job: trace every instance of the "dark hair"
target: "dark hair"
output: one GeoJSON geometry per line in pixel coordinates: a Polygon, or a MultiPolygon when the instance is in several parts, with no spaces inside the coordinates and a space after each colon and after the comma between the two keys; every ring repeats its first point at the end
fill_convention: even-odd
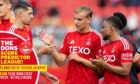
{"type": "Polygon", "coordinates": [[[29,2],[24,1],[20,0],[21,1],[18,1],[14,7],[14,11],[17,9],[21,8],[27,10],[28,10],[28,7],[32,7],[31,3],[30,5],[29,2]]]}
{"type": "Polygon", "coordinates": [[[121,20],[123,24],[123,27],[125,27],[127,23],[127,19],[126,18],[122,13],[116,12],[112,15],[119,17],[121,20]]]}
{"type": "Polygon", "coordinates": [[[119,29],[121,30],[122,29],[126,26],[127,22],[127,20],[125,16],[121,13],[117,12],[116,11],[113,15],[113,16],[110,17],[105,20],[109,21],[113,23],[113,27],[114,26],[119,29]]]}
{"type": "Polygon", "coordinates": [[[93,11],[91,10],[92,9],[87,6],[82,6],[78,8],[74,11],[76,14],[77,14],[83,11],[86,11],[87,13],[86,17],[90,17],[91,19],[93,11]]]}

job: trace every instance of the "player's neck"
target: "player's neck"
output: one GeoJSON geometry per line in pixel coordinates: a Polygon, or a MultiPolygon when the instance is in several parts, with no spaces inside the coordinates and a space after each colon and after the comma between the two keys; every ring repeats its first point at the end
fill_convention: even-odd
{"type": "Polygon", "coordinates": [[[19,18],[16,18],[14,24],[17,28],[23,29],[25,25],[23,23],[19,18]]]}
{"type": "Polygon", "coordinates": [[[91,31],[91,27],[89,25],[87,26],[81,30],[78,31],[81,33],[86,33],[91,31]]]}
{"type": "Polygon", "coordinates": [[[110,35],[109,41],[112,41],[110,42],[115,41],[120,39],[120,35],[119,34],[115,34],[111,36],[110,35]]]}

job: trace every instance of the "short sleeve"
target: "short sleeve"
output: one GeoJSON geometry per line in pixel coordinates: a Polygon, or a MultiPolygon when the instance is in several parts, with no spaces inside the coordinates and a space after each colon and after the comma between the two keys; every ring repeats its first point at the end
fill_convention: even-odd
{"type": "Polygon", "coordinates": [[[121,62],[132,62],[133,60],[133,49],[131,44],[130,46],[130,43],[124,38],[122,38],[120,39],[123,45],[122,44],[122,48],[120,48],[121,50],[121,57],[120,58],[121,62]]]}
{"type": "Polygon", "coordinates": [[[67,50],[68,47],[67,42],[68,44],[67,38],[68,40],[68,34],[67,34],[64,39],[61,47],[60,50],[61,53],[68,55],[68,48],[67,50]]]}
{"type": "Polygon", "coordinates": [[[121,55],[121,62],[132,62],[133,58],[133,54],[132,50],[127,50],[123,51],[123,53],[121,55]]]}

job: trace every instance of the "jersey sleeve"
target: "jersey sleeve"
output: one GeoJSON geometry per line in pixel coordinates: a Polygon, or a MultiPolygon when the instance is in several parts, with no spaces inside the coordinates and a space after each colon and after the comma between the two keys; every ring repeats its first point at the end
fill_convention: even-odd
{"type": "MultiPolygon", "coordinates": [[[[123,40],[123,47],[122,45],[123,49],[122,47],[121,58],[121,62],[132,62],[133,60],[133,49],[129,42],[126,41],[128,40],[123,40]]],[[[120,47],[120,49],[121,49],[121,48],[120,47]]]]}
{"type": "Polygon", "coordinates": [[[132,45],[133,50],[134,50],[133,54],[134,56],[137,51],[137,48],[135,44],[132,40],[133,39],[131,39],[126,35],[120,35],[123,36],[126,40],[127,38],[128,42],[132,45]]]}
{"type": "Polygon", "coordinates": [[[61,47],[60,50],[61,53],[68,55],[68,48],[67,50],[68,47],[68,43],[67,45],[68,41],[67,38],[68,40],[68,34],[67,34],[64,39],[61,47]]]}

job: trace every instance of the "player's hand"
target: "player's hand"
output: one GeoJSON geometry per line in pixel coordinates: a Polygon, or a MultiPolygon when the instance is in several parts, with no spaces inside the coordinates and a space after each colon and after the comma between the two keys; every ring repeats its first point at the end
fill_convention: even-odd
{"type": "Polygon", "coordinates": [[[44,43],[48,45],[52,45],[54,41],[54,37],[53,33],[50,35],[49,35],[43,31],[39,32],[38,36],[40,40],[44,42],[44,43]]]}
{"type": "Polygon", "coordinates": [[[46,76],[48,79],[52,81],[52,84],[59,84],[59,79],[54,75],[50,73],[46,72],[42,72],[42,74],[46,76]]]}
{"type": "Polygon", "coordinates": [[[59,79],[54,75],[49,73],[47,77],[48,77],[48,80],[49,78],[52,82],[52,84],[59,84],[59,79]]]}
{"type": "Polygon", "coordinates": [[[56,46],[55,45],[51,45],[49,46],[45,44],[37,51],[37,55],[39,56],[50,53],[54,52],[56,50],[56,46]]]}
{"type": "Polygon", "coordinates": [[[69,56],[69,60],[76,60],[74,61],[80,62],[80,61],[82,58],[76,53],[71,53],[69,56]]]}
{"type": "Polygon", "coordinates": [[[57,49],[55,45],[52,45],[47,47],[47,51],[48,53],[52,53],[56,51],[57,51],[57,49]]]}
{"type": "Polygon", "coordinates": [[[103,67],[104,63],[105,63],[103,59],[101,57],[97,56],[96,55],[96,59],[90,59],[92,63],[93,64],[98,66],[103,67]]]}
{"type": "Polygon", "coordinates": [[[45,44],[42,46],[41,46],[37,52],[37,55],[39,56],[49,53],[47,51],[47,47],[49,47],[45,44]]]}

